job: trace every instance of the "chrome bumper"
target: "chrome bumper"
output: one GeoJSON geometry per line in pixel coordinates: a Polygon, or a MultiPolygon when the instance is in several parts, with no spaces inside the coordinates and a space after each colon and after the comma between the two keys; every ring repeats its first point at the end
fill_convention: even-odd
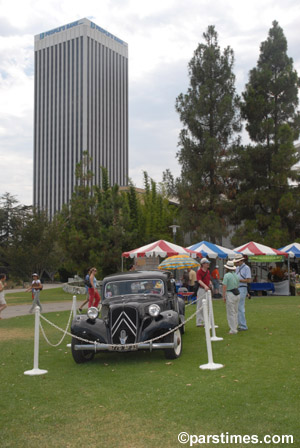
{"type": "Polygon", "coordinates": [[[121,352],[128,351],[145,350],[149,350],[151,351],[157,349],[171,349],[176,348],[176,341],[169,343],[143,343],[143,342],[135,344],[131,344],[127,346],[125,345],[116,345],[99,343],[95,344],[86,344],[80,345],[82,344],[74,345],[73,348],[77,351],[84,351],[88,350],[95,351],[114,351],[121,352]]]}

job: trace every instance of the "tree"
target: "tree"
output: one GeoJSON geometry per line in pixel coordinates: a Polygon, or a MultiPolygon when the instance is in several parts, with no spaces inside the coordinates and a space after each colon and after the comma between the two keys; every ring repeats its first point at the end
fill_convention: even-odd
{"type": "Polygon", "coordinates": [[[59,230],[59,241],[64,253],[63,267],[69,272],[80,273],[82,276],[96,261],[91,255],[98,252],[99,244],[99,234],[95,212],[96,204],[96,197],[92,194],[93,190],[89,185],[93,174],[89,168],[91,160],[87,153],[84,151],[82,161],[76,165],[76,185],[69,204],[64,205],[61,212],[57,214],[56,219],[59,230]]]}
{"type": "Polygon", "coordinates": [[[130,232],[128,232],[129,222],[129,209],[127,200],[125,199],[125,195],[120,192],[118,184],[110,187],[107,170],[102,167],[102,188],[96,187],[95,190],[97,205],[96,213],[97,217],[97,223],[99,231],[99,243],[98,264],[100,272],[104,276],[121,270],[121,255],[127,245],[128,239],[130,239],[130,232]]]}
{"type": "Polygon", "coordinates": [[[177,210],[175,206],[171,204],[168,198],[164,194],[162,189],[158,187],[155,181],[149,177],[147,172],[144,172],[144,186],[145,192],[142,205],[141,204],[142,216],[142,220],[144,231],[144,243],[146,244],[161,239],[165,239],[170,240],[172,237],[172,232],[170,228],[177,215],[177,210]]]}
{"type": "Polygon", "coordinates": [[[7,250],[7,258],[10,272],[13,276],[23,280],[28,280],[31,276],[33,272],[37,272],[41,278],[45,272],[53,280],[54,275],[58,268],[61,262],[62,254],[57,243],[57,229],[54,223],[50,222],[45,212],[34,210],[32,213],[27,215],[27,218],[21,230],[16,234],[7,250]]]}
{"type": "Polygon", "coordinates": [[[259,241],[278,247],[295,238],[300,236],[300,226],[295,224],[300,212],[299,183],[299,175],[293,166],[300,160],[293,143],[299,136],[300,115],[297,111],[298,99],[299,77],[293,67],[293,61],[287,54],[287,42],[283,32],[275,20],[266,41],[261,44],[257,66],[250,71],[249,81],[243,94],[242,111],[243,117],[246,121],[246,127],[253,144],[238,149],[233,157],[232,166],[236,167],[232,172],[232,176],[236,178],[238,187],[237,204],[235,216],[236,223],[243,221],[242,227],[238,231],[233,241],[238,244],[252,237],[254,228],[259,241]]]}
{"type": "Polygon", "coordinates": [[[229,47],[225,48],[222,54],[218,42],[218,36],[214,26],[209,26],[207,32],[203,34],[205,43],[199,44],[189,65],[190,86],[186,94],[180,94],[176,101],[176,109],[184,126],[179,138],[179,150],[177,155],[181,168],[181,177],[175,181],[176,195],[179,196],[185,230],[195,230],[198,236],[214,241],[226,233],[227,223],[225,218],[228,207],[226,199],[228,180],[228,174],[225,162],[230,145],[237,140],[236,133],[240,131],[239,99],[235,92],[235,77],[232,71],[234,62],[233,50],[229,47]]]}
{"type": "Polygon", "coordinates": [[[13,238],[15,238],[17,233],[21,230],[25,222],[28,215],[32,209],[30,206],[25,206],[21,205],[17,199],[12,195],[6,191],[0,198],[0,244],[2,248],[9,246],[13,238]]]}
{"type": "Polygon", "coordinates": [[[101,167],[101,186],[91,186],[90,178],[94,175],[89,169],[90,161],[88,154],[84,152],[84,159],[76,166],[76,187],[69,204],[66,204],[56,218],[60,244],[64,255],[62,267],[68,271],[82,275],[92,266],[96,266],[100,277],[120,270],[122,261],[121,256],[122,252],[138,245],[146,244],[153,237],[161,238],[170,233],[168,226],[173,222],[174,210],[167,201],[157,190],[155,182],[149,179],[145,172],[145,182],[146,192],[141,200],[132,184],[127,192],[122,192],[118,185],[110,186],[107,170],[101,167]]]}

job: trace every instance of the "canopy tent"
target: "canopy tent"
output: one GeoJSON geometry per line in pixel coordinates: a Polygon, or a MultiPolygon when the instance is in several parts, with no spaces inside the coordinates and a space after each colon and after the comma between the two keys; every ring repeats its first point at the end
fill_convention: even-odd
{"type": "MultiPolygon", "coordinates": [[[[238,252],[248,256],[250,262],[251,261],[260,263],[267,262],[273,262],[282,261],[286,258],[288,258],[288,254],[284,251],[275,249],[252,241],[246,244],[236,248],[234,250],[238,252]]],[[[275,288],[275,294],[280,295],[290,295],[289,284],[289,280],[281,282],[277,282],[275,288]]],[[[290,270],[289,259],[288,260],[288,279],[290,275],[290,270]]]]}
{"type": "Polygon", "coordinates": [[[293,257],[300,258],[300,244],[298,243],[292,243],[279,249],[281,251],[283,251],[288,253],[290,257],[293,257]]]}
{"type": "Polygon", "coordinates": [[[233,250],[240,253],[241,253],[250,257],[259,256],[273,256],[274,258],[273,260],[265,258],[265,259],[262,258],[259,260],[264,261],[272,261],[276,260],[276,256],[279,256],[278,259],[282,259],[282,255],[283,256],[287,257],[289,255],[284,251],[279,250],[251,241],[244,245],[238,247],[233,250]]]}
{"type": "Polygon", "coordinates": [[[163,240],[158,240],[158,241],[130,251],[122,253],[122,257],[128,258],[147,257],[157,257],[159,256],[163,258],[172,256],[177,255],[188,255],[195,259],[198,256],[196,252],[182,247],[173,243],[163,240]]]}
{"type": "Polygon", "coordinates": [[[235,258],[237,254],[234,250],[228,249],[218,245],[206,241],[202,241],[200,242],[188,247],[188,249],[195,251],[197,254],[201,254],[202,256],[215,259],[219,257],[220,258],[224,259],[229,258],[235,258]]]}

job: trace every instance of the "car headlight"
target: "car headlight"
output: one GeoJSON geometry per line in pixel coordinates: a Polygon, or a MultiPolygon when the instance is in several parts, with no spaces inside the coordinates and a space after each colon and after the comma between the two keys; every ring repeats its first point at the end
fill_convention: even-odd
{"type": "Polygon", "coordinates": [[[148,309],[150,316],[155,317],[157,317],[160,313],[161,309],[160,309],[159,305],[155,304],[151,304],[153,305],[150,305],[148,309]]]}
{"type": "Polygon", "coordinates": [[[98,309],[95,307],[90,307],[87,312],[87,315],[89,319],[94,320],[98,317],[99,313],[98,309]]]}

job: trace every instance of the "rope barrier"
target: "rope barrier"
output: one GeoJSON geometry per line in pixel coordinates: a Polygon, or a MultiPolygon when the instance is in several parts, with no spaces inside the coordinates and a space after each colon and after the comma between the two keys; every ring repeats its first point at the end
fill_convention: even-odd
{"type": "Polygon", "coordinates": [[[63,330],[51,322],[46,318],[42,315],[40,315],[41,319],[43,319],[43,320],[57,329],[64,332],[63,336],[57,344],[54,344],[50,342],[46,335],[43,327],[41,321],[40,322],[40,328],[43,335],[46,341],[50,346],[55,347],[59,346],[63,341],[68,332],[67,330],[68,330],[71,320],[72,315],[74,314],[73,310],[71,310],[66,328],[67,329],[63,330]]]}

